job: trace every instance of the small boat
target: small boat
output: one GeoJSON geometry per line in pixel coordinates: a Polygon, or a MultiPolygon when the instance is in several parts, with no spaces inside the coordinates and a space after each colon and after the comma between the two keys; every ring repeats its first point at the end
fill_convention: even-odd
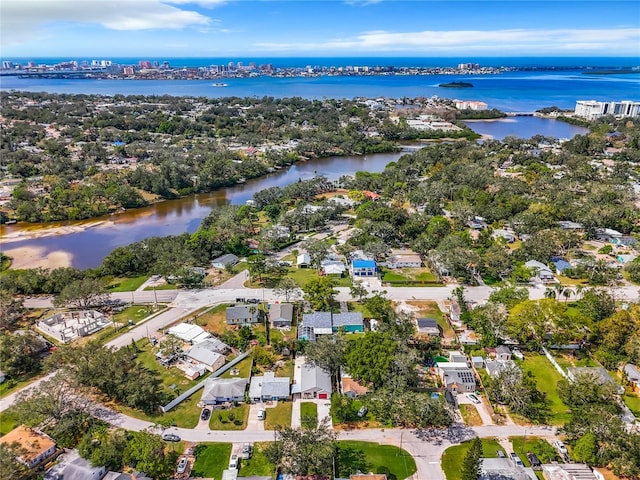
{"type": "Polygon", "coordinates": [[[217,87],[226,87],[229,85],[225,83],[215,83],[213,84],[212,85],[212,86],[217,87]]]}
{"type": "Polygon", "coordinates": [[[473,84],[466,82],[455,82],[454,80],[454,82],[439,84],[439,87],[448,88],[470,88],[474,86],[473,84]]]}

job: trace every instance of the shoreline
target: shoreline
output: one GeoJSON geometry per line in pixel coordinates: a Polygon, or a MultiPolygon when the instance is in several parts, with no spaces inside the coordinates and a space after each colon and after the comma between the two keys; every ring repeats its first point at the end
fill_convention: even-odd
{"type": "MultiPolygon", "coordinates": [[[[87,223],[83,223],[75,225],[49,226],[45,223],[26,224],[27,226],[18,231],[7,233],[0,236],[0,250],[6,253],[8,251],[3,247],[6,244],[35,239],[69,234],[83,232],[91,228],[102,226],[107,226],[114,223],[107,220],[91,221],[88,218],[87,223]],[[33,228],[29,227],[33,224],[33,228]]],[[[14,225],[21,225],[19,223],[14,225]]]]}

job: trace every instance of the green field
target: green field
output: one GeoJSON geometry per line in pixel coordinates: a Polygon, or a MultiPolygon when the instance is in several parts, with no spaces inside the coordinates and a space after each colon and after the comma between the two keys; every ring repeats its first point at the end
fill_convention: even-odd
{"type": "Polygon", "coordinates": [[[434,274],[427,268],[405,268],[390,270],[384,269],[383,272],[382,281],[386,283],[401,285],[422,286],[429,286],[440,285],[442,284],[434,274]]]}
{"type": "Polygon", "coordinates": [[[225,410],[216,410],[212,411],[209,426],[211,430],[244,430],[246,427],[250,409],[249,405],[243,403],[237,407],[225,410]],[[232,414],[233,420],[229,419],[232,414]]]}
{"type": "Polygon", "coordinates": [[[145,275],[144,276],[117,278],[112,279],[107,286],[108,291],[113,293],[118,292],[125,292],[134,291],[142,285],[149,277],[145,275]]]}
{"type": "Polygon", "coordinates": [[[135,324],[136,324],[149,316],[154,313],[152,308],[147,306],[139,305],[132,305],[119,312],[114,315],[114,320],[119,323],[127,324],[130,319],[135,324]]]}
{"type": "Polygon", "coordinates": [[[636,417],[640,417],[640,397],[634,394],[628,394],[628,393],[624,395],[624,402],[636,417]]]}
{"type": "Polygon", "coordinates": [[[244,477],[257,476],[272,476],[275,471],[275,466],[271,464],[263,452],[269,442],[255,442],[252,458],[248,460],[241,460],[240,471],[240,475],[244,477]]]}
{"type": "Polygon", "coordinates": [[[292,403],[287,401],[279,401],[274,408],[266,408],[266,415],[264,423],[265,430],[274,430],[276,426],[291,426],[292,410],[292,403]]]}
{"type": "Polygon", "coordinates": [[[7,434],[9,432],[18,426],[17,422],[13,416],[5,411],[0,416],[0,436],[7,434]]]}
{"type": "MultiPolygon", "coordinates": [[[[300,287],[304,287],[309,281],[316,279],[321,278],[318,274],[318,270],[307,268],[302,268],[292,267],[288,269],[287,276],[295,280],[300,287]]],[[[345,276],[341,277],[338,277],[334,275],[330,276],[336,287],[349,287],[352,285],[352,281],[349,275],[345,271],[345,276]]]]}
{"type": "Polygon", "coordinates": [[[512,443],[514,452],[518,454],[526,467],[531,466],[526,456],[527,451],[535,454],[542,463],[549,463],[558,460],[556,450],[550,443],[543,439],[536,437],[531,437],[509,437],[509,439],[512,443]]]}
{"type": "Polygon", "coordinates": [[[196,460],[192,468],[191,477],[213,478],[219,480],[222,478],[222,472],[228,467],[233,444],[227,443],[210,443],[208,444],[199,444],[196,448],[195,452],[196,460]]]}
{"type": "Polygon", "coordinates": [[[233,367],[225,371],[219,378],[250,378],[251,369],[253,360],[251,356],[248,356],[233,367]],[[238,375],[231,375],[231,371],[236,369],[239,371],[238,375]]]}
{"type": "Polygon", "coordinates": [[[524,361],[518,363],[525,372],[531,372],[536,381],[537,388],[545,394],[550,403],[550,409],[551,413],[550,424],[557,425],[564,424],[570,420],[570,415],[569,408],[563,403],[558,394],[557,389],[557,384],[563,378],[560,374],[544,355],[536,355],[532,353],[527,355],[524,361]]]}
{"type": "Polygon", "coordinates": [[[302,402],[300,411],[301,419],[308,417],[314,418],[317,426],[318,420],[318,413],[317,404],[312,402],[302,402]]]}
{"type": "MultiPolygon", "coordinates": [[[[472,443],[466,442],[459,445],[452,446],[446,449],[442,457],[441,463],[447,480],[461,480],[461,468],[463,460],[472,443]]],[[[482,439],[483,455],[484,458],[496,458],[497,456],[496,452],[499,450],[506,453],[497,441],[496,439],[482,439]]]]}
{"type": "Polygon", "coordinates": [[[411,476],[416,472],[416,465],[412,456],[407,452],[395,446],[361,441],[338,441],[338,452],[336,456],[336,468],[338,476],[349,479],[350,474],[361,472],[386,473],[388,479],[396,478],[398,480],[402,480],[411,476]]]}
{"type": "Polygon", "coordinates": [[[10,394],[28,385],[40,377],[40,372],[32,374],[23,376],[16,380],[8,378],[0,385],[0,398],[10,394]]]}

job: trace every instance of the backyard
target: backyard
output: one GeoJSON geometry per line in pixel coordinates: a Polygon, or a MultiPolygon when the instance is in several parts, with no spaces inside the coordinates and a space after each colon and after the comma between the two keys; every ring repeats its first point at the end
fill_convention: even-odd
{"type": "Polygon", "coordinates": [[[208,444],[201,444],[196,447],[195,452],[196,460],[192,469],[191,476],[196,477],[221,479],[223,471],[227,468],[232,450],[232,444],[228,443],[212,443],[208,444]]]}
{"type": "Polygon", "coordinates": [[[563,403],[558,394],[557,389],[557,384],[563,378],[560,374],[544,355],[538,355],[531,353],[526,356],[524,361],[518,363],[525,373],[530,372],[536,380],[537,387],[540,391],[545,393],[549,403],[551,415],[550,422],[553,425],[558,425],[566,423],[570,420],[570,413],[568,407],[563,403]]]}
{"type": "Polygon", "coordinates": [[[383,445],[371,442],[355,441],[338,441],[338,452],[336,456],[336,470],[339,477],[348,478],[351,474],[359,472],[370,472],[386,474],[388,480],[396,479],[402,480],[411,476],[416,472],[416,465],[412,456],[404,450],[392,445],[383,445]]]}
{"type": "Polygon", "coordinates": [[[292,403],[287,401],[279,401],[275,407],[271,408],[266,408],[266,415],[264,425],[265,430],[274,430],[276,426],[291,426],[292,410],[292,403]]]}
{"type": "MultiPolygon", "coordinates": [[[[459,445],[452,446],[446,449],[442,457],[441,463],[447,480],[462,480],[461,475],[461,466],[464,458],[471,445],[471,442],[466,442],[459,445]]],[[[488,438],[489,439],[482,439],[482,445],[483,453],[482,457],[487,458],[496,458],[498,450],[506,453],[497,440],[488,438]]]]}

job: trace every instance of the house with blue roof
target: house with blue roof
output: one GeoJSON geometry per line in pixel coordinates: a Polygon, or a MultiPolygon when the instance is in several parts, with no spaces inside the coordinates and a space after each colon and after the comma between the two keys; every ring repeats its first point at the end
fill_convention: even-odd
{"type": "Polygon", "coordinates": [[[565,270],[571,268],[572,268],[571,264],[564,259],[559,257],[552,257],[551,261],[552,261],[556,269],[556,271],[558,275],[562,275],[565,270]]]}
{"type": "Polygon", "coordinates": [[[377,275],[377,264],[375,260],[369,260],[357,259],[352,262],[351,268],[352,276],[355,277],[373,277],[377,275]]]}

